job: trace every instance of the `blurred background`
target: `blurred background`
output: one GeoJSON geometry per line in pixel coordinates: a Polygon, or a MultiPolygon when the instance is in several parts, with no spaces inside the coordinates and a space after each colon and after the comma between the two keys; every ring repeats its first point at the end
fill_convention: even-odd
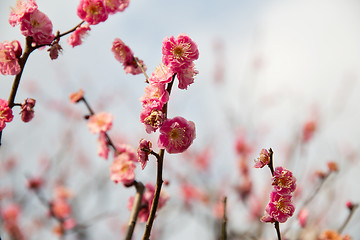
{"type": "MultiPolygon", "coordinates": [[[[242,239],[240,233],[252,232],[263,239],[275,239],[275,231],[271,224],[258,223],[258,218],[252,219],[249,214],[258,202],[261,214],[267,203],[271,186],[269,169],[253,169],[253,160],[257,158],[262,148],[273,148],[275,166],[283,166],[293,171],[298,180],[298,190],[294,205],[300,207],[320,182],[315,172],[327,170],[327,162],[332,161],[338,163],[339,171],[325,182],[322,189],[308,207],[312,210],[308,221],[318,227],[301,228],[295,218],[282,226],[289,239],[295,239],[301,231],[317,234],[326,229],[338,229],[347,215],[345,201],[360,202],[360,193],[356,183],[359,181],[360,113],[359,103],[360,99],[360,4],[357,0],[277,1],[217,1],[209,0],[187,1],[153,1],[133,0],[124,12],[110,16],[107,21],[91,27],[91,31],[80,46],[73,48],[66,43],[67,36],[59,41],[64,51],[57,60],[50,60],[46,49],[33,52],[26,65],[16,100],[22,103],[27,96],[36,99],[35,117],[30,123],[23,123],[18,116],[19,108],[14,108],[14,119],[3,131],[0,159],[2,165],[0,187],[2,194],[2,207],[13,201],[22,205],[21,223],[27,239],[59,239],[51,230],[55,222],[43,220],[47,210],[25,186],[26,176],[43,174],[46,180],[44,194],[51,198],[54,185],[60,182],[73,192],[72,208],[78,222],[92,222],[87,229],[87,238],[80,238],[74,233],[65,239],[122,239],[123,229],[128,217],[127,200],[135,191],[110,182],[108,170],[111,160],[105,161],[97,156],[97,136],[90,133],[82,116],[88,113],[84,105],[70,103],[69,94],[82,88],[88,101],[97,112],[107,111],[114,115],[113,129],[108,133],[116,142],[129,144],[136,149],[140,138],[147,138],[156,145],[157,134],[147,135],[139,119],[141,105],[139,98],[144,94],[144,75],[127,75],[111,51],[114,38],[122,39],[147,66],[148,76],[161,61],[161,48],[164,37],[186,33],[198,44],[200,56],[195,63],[199,72],[194,83],[187,90],[173,89],[169,104],[169,117],[181,116],[195,122],[197,137],[188,152],[177,155],[166,155],[164,177],[171,183],[163,189],[171,196],[166,206],[161,209],[155,222],[154,239],[216,239],[212,224],[217,223],[212,209],[223,195],[228,197],[229,231],[233,231],[233,239],[242,239]],[[189,207],[183,201],[181,185],[185,182],[195,185],[206,195],[206,200],[195,202],[189,207]],[[201,155],[209,162],[206,170],[197,171],[194,165],[201,155]],[[245,179],[243,168],[244,162],[249,172],[245,179]],[[249,179],[248,194],[243,191],[249,179]],[[238,148],[246,145],[246,154],[238,148]],[[303,138],[307,130],[311,136],[303,138]],[[262,230],[255,228],[261,224],[262,230]]],[[[38,7],[52,19],[54,31],[65,32],[81,22],[75,11],[80,1],[67,0],[57,1],[36,0],[38,7]]],[[[8,25],[9,8],[16,5],[16,0],[2,0],[0,4],[0,41],[19,40],[24,47],[25,43],[18,27],[8,25]]],[[[139,166],[136,173],[139,181],[155,183],[155,162],[153,158],[143,172],[139,166]]],[[[0,76],[0,98],[7,99],[12,85],[13,76],[0,76]]],[[[357,240],[360,233],[356,223],[360,220],[360,214],[356,211],[354,217],[344,231],[357,240]]],[[[134,239],[139,239],[145,226],[139,223],[134,239]]]]}

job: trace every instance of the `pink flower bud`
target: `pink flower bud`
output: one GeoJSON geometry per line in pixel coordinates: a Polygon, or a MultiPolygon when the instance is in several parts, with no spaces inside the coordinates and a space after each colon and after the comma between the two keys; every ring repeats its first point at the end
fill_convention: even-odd
{"type": "Polygon", "coordinates": [[[27,98],[23,104],[21,106],[21,110],[20,112],[22,121],[27,122],[31,121],[33,119],[34,115],[34,111],[33,109],[35,105],[36,101],[36,100],[31,98],[27,98]]]}

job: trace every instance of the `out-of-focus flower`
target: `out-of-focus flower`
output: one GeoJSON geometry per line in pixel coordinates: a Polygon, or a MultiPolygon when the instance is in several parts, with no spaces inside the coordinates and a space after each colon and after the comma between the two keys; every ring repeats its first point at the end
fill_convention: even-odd
{"type": "Polygon", "coordinates": [[[162,62],[168,67],[175,72],[181,71],[187,68],[191,65],[194,60],[198,59],[199,55],[198,49],[196,43],[188,36],[183,34],[176,37],[172,36],[168,38],[167,37],[163,40],[162,49],[162,55],[163,53],[162,62]]]}
{"type": "Polygon", "coordinates": [[[67,40],[68,44],[73,47],[80,45],[81,45],[84,38],[88,33],[91,29],[89,25],[90,24],[84,24],[76,28],[76,29],[70,36],[67,40]]]}
{"type": "Polygon", "coordinates": [[[1,217],[3,220],[4,221],[8,223],[15,223],[17,222],[20,211],[20,208],[18,204],[12,203],[14,204],[7,205],[6,207],[2,207],[1,210],[1,217]]]}
{"type": "Polygon", "coordinates": [[[77,15],[83,20],[87,22],[91,25],[95,25],[101,22],[103,22],[107,20],[108,16],[108,14],[106,10],[106,6],[104,4],[103,0],[80,0],[80,3],[77,9],[77,15]]]}
{"type": "Polygon", "coordinates": [[[295,208],[292,203],[291,201],[292,197],[291,195],[281,195],[277,193],[279,192],[273,191],[270,195],[270,201],[267,206],[265,210],[265,214],[261,219],[261,221],[266,222],[273,222],[277,221],[281,223],[282,223],[286,222],[288,218],[292,216],[295,210],[295,208]]]}
{"type": "Polygon", "coordinates": [[[343,239],[339,233],[333,230],[324,230],[326,231],[322,232],[318,238],[318,240],[343,240],[343,239]]]}
{"type": "Polygon", "coordinates": [[[31,121],[34,116],[34,111],[33,109],[35,105],[36,101],[36,100],[31,98],[27,98],[23,104],[21,106],[21,110],[20,112],[22,121],[24,122],[28,122],[31,121]]]}
{"type": "Polygon", "coordinates": [[[128,144],[118,144],[116,147],[117,153],[120,154],[126,154],[129,160],[130,161],[134,162],[138,162],[137,154],[134,149],[133,147],[128,144]]]}
{"type": "Polygon", "coordinates": [[[327,165],[330,172],[337,172],[339,170],[338,165],[336,162],[328,162],[327,165]]]}
{"type": "MultiPolygon", "coordinates": [[[[146,188],[144,194],[143,193],[142,203],[141,205],[143,206],[139,212],[139,213],[138,217],[140,222],[146,222],[149,216],[154,196],[155,191],[155,187],[150,183],[149,183],[145,186],[146,188]]],[[[166,203],[169,198],[169,196],[163,191],[161,191],[158,206],[158,210],[160,210],[166,203]]],[[[131,210],[133,206],[134,202],[134,197],[130,197],[129,200],[128,205],[128,209],[131,210]]]]}
{"type": "Polygon", "coordinates": [[[290,194],[295,191],[296,187],[296,179],[293,175],[292,172],[282,167],[276,167],[274,173],[272,186],[273,184],[274,189],[278,194],[282,195],[286,195],[290,194]]]}
{"type": "Polygon", "coordinates": [[[236,140],[235,145],[236,152],[240,155],[242,155],[246,157],[251,153],[251,148],[249,144],[247,142],[245,136],[241,134],[242,135],[237,136],[236,140]]]}
{"type": "Polygon", "coordinates": [[[26,14],[23,18],[20,25],[20,29],[23,35],[26,36],[30,36],[32,37],[34,42],[39,45],[45,44],[49,44],[53,41],[55,37],[53,33],[52,34],[53,28],[53,26],[51,21],[46,14],[38,10],[36,10],[29,14],[26,14]]]}
{"type": "Polygon", "coordinates": [[[188,149],[188,148],[196,137],[195,129],[195,125],[192,121],[188,121],[180,116],[174,118],[165,120],[160,129],[160,135],[158,141],[158,148],[165,148],[168,153],[179,153],[183,152],[188,149]]]}
{"type": "Polygon", "coordinates": [[[105,112],[101,112],[90,116],[88,123],[87,124],[87,125],[90,130],[90,132],[94,134],[98,133],[102,131],[105,132],[111,129],[113,121],[113,116],[109,113],[105,112]]]}
{"type": "Polygon", "coordinates": [[[70,217],[71,213],[71,207],[68,202],[65,199],[59,198],[50,202],[51,212],[52,215],[59,219],[64,220],[69,217],[70,217]]]}
{"type": "Polygon", "coordinates": [[[70,93],[69,97],[71,102],[73,103],[77,103],[81,100],[83,99],[84,92],[81,88],[78,92],[70,93]]]}
{"type": "Polygon", "coordinates": [[[137,154],[138,160],[141,164],[142,169],[144,169],[149,159],[148,156],[149,156],[152,145],[151,142],[144,139],[141,139],[139,143],[139,146],[137,150],[137,154]]]}
{"type": "Polygon", "coordinates": [[[56,43],[54,44],[48,49],[50,58],[52,59],[50,60],[54,60],[58,58],[59,52],[61,53],[63,49],[62,48],[60,44],[56,43]]]}
{"type": "Polygon", "coordinates": [[[317,128],[317,124],[315,120],[311,120],[309,121],[308,121],[304,124],[302,132],[302,140],[305,142],[309,141],[312,137],[317,128]]]}
{"type": "Polygon", "coordinates": [[[28,14],[30,14],[36,10],[37,10],[38,7],[35,1],[36,0],[28,0],[25,2],[21,0],[19,0],[16,2],[16,6],[15,8],[11,7],[11,13],[10,11],[9,21],[10,25],[14,27],[16,25],[20,24],[25,16],[28,14]]]}
{"type": "Polygon", "coordinates": [[[20,43],[16,40],[10,42],[8,41],[7,41],[0,43],[0,70],[1,74],[6,75],[17,75],[21,70],[21,68],[18,62],[18,61],[22,54],[22,49],[20,43]]]}
{"type": "Polygon", "coordinates": [[[133,183],[134,179],[135,179],[135,175],[134,171],[136,167],[135,163],[129,157],[129,155],[125,154],[120,154],[115,157],[115,158],[110,167],[110,179],[116,183],[122,182],[125,186],[130,184],[133,183]]]}
{"type": "Polygon", "coordinates": [[[98,155],[103,158],[107,160],[108,158],[108,154],[110,150],[106,136],[106,133],[102,131],[99,134],[98,141],[97,139],[98,145],[98,155]]]}
{"type": "Polygon", "coordinates": [[[255,160],[255,164],[254,167],[257,168],[261,168],[270,163],[270,156],[269,152],[265,149],[262,149],[260,153],[260,157],[255,160]]]}
{"type": "Polygon", "coordinates": [[[301,227],[304,228],[306,225],[308,219],[309,213],[307,209],[305,208],[303,208],[303,210],[302,208],[298,214],[298,220],[301,227]]]}
{"type": "Polygon", "coordinates": [[[5,128],[6,124],[6,122],[11,122],[13,119],[13,115],[12,110],[13,109],[9,108],[7,100],[0,99],[0,131],[1,131],[5,128]]]}
{"type": "Polygon", "coordinates": [[[195,186],[187,183],[181,185],[181,193],[183,197],[185,205],[189,206],[192,201],[206,201],[207,199],[207,195],[206,197],[205,193],[195,186]]]}
{"type": "Polygon", "coordinates": [[[33,177],[28,179],[27,178],[27,182],[26,184],[27,188],[34,190],[38,190],[44,183],[44,182],[43,178],[39,177],[33,177]]]}

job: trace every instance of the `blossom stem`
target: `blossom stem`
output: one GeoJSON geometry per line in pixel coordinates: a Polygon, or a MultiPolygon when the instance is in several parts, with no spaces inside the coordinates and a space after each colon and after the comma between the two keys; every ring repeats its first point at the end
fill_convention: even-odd
{"type": "Polygon", "coordinates": [[[226,232],[227,224],[227,218],[226,211],[227,201],[227,197],[224,197],[223,202],[223,216],[222,227],[221,240],[226,240],[227,238],[227,230],[226,232]]]}
{"type": "Polygon", "coordinates": [[[275,223],[275,228],[277,233],[278,239],[279,240],[281,240],[281,236],[280,231],[279,223],[277,220],[275,223]]]}
{"type": "Polygon", "coordinates": [[[128,225],[125,237],[125,240],[131,240],[135,227],[138,216],[138,214],[141,208],[141,204],[143,195],[145,189],[144,185],[140,182],[136,182],[135,180],[134,184],[136,189],[136,194],[135,196],[133,208],[132,208],[128,225]]]}
{"type": "Polygon", "coordinates": [[[339,227],[338,233],[341,234],[349,222],[353,215],[355,211],[359,206],[359,204],[355,204],[349,209],[349,213],[345,221],[340,228],[339,227]]]}
{"type": "MultiPolygon", "coordinates": [[[[163,168],[163,162],[165,151],[165,149],[160,149],[157,159],[157,175],[156,186],[153,200],[148,220],[146,225],[145,232],[143,236],[143,240],[149,240],[152,227],[155,217],[160,197],[161,189],[163,182],[162,176],[163,168]]],[[[170,83],[168,83],[167,90],[170,96],[172,86],[175,78],[176,74],[174,74],[170,83]]],[[[167,117],[167,113],[168,103],[166,103],[163,107],[162,111],[165,116],[166,117],[167,117]]]]}
{"type": "Polygon", "coordinates": [[[142,64],[138,61],[136,57],[133,57],[134,60],[139,68],[140,68],[146,79],[146,81],[144,82],[149,83],[148,78],[149,80],[149,78],[144,69],[142,64]]]}

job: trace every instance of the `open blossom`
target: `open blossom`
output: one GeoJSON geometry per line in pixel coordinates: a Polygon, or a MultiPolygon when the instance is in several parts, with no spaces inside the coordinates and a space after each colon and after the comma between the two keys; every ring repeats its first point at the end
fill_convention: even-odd
{"type": "Polygon", "coordinates": [[[46,44],[50,44],[53,40],[55,36],[52,32],[53,30],[53,26],[51,21],[46,14],[38,10],[35,10],[35,11],[29,14],[25,15],[22,21],[21,22],[20,29],[23,35],[25,36],[29,36],[33,37],[33,41],[37,44],[39,45],[46,44]]]}
{"type": "Polygon", "coordinates": [[[130,184],[134,181],[135,177],[135,175],[134,171],[136,167],[134,161],[130,160],[128,155],[126,154],[118,154],[120,155],[116,156],[110,167],[110,179],[116,183],[122,182],[125,186],[130,184]]]}
{"type": "Polygon", "coordinates": [[[188,121],[180,116],[174,118],[165,120],[160,129],[160,135],[158,141],[158,148],[165,148],[168,153],[180,153],[185,151],[192,143],[196,136],[195,129],[195,125],[192,121],[188,121]]]}
{"type": "Polygon", "coordinates": [[[154,83],[147,85],[145,88],[145,95],[139,100],[145,103],[153,99],[159,100],[162,104],[163,105],[168,102],[169,98],[169,94],[167,90],[165,88],[165,84],[158,83],[154,83]]]}
{"type": "Polygon", "coordinates": [[[261,168],[268,164],[269,164],[270,160],[270,156],[268,151],[266,149],[262,149],[260,153],[260,157],[255,160],[255,164],[254,167],[257,168],[261,168]]]}
{"type": "Polygon", "coordinates": [[[80,0],[80,3],[77,9],[77,15],[83,20],[87,22],[91,25],[95,25],[101,22],[103,22],[107,20],[108,16],[103,0],[80,0]]]}
{"type": "Polygon", "coordinates": [[[109,14],[114,14],[118,12],[121,12],[125,10],[125,8],[127,8],[129,4],[129,0],[104,0],[104,2],[106,9],[109,14]]]}
{"type": "Polygon", "coordinates": [[[292,172],[282,167],[276,167],[274,173],[272,186],[273,184],[274,189],[278,194],[282,195],[286,195],[290,194],[295,191],[296,187],[296,179],[293,175],[292,172]]]}
{"type": "Polygon", "coordinates": [[[70,36],[67,40],[68,44],[73,47],[80,45],[81,45],[84,38],[91,29],[88,23],[83,25],[79,26],[70,36]]]}
{"type": "Polygon", "coordinates": [[[198,71],[194,69],[194,64],[193,62],[190,66],[182,70],[177,72],[177,77],[179,81],[178,87],[180,88],[178,89],[187,89],[188,86],[194,82],[194,78],[198,73],[198,71]]]}
{"type": "Polygon", "coordinates": [[[35,105],[36,101],[36,100],[31,98],[27,98],[23,104],[21,106],[21,110],[20,112],[22,121],[27,122],[31,121],[34,116],[34,111],[33,109],[35,105]]]}
{"type": "Polygon", "coordinates": [[[105,132],[111,129],[113,120],[113,116],[109,113],[104,112],[100,112],[100,113],[95,114],[90,117],[88,122],[87,124],[88,128],[89,126],[90,132],[95,134],[101,132],[101,131],[105,132]]]}
{"type": "Polygon", "coordinates": [[[141,139],[139,143],[139,146],[137,150],[137,156],[138,160],[141,164],[142,169],[144,169],[149,159],[148,156],[149,156],[152,145],[151,142],[144,139],[141,139]]]}
{"type": "Polygon", "coordinates": [[[21,0],[19,0],[16,2],[16,6],[15,8],[11,7],[11,13],[10,11],[9,21],[10,25],[14,27],[16,25],[20,24],[23,19],[25,15],[29,14],[35,11],[38,7],[35,1],[36,0],[28,0],[25,2],[21,0]]]}
{"type": "Polygon", "coordinates": [[[164,64],[162,64],[158,66],[152,74],[149,79],[148,78],[150,84],[157,83],[159,83],[164,84],[169,83],[172,81],[172,77],[174,74],[174,72],[164,64]]]}
{"type": "Polygon", "coordinates": [[[162,62],[171,69],[175,72],[180,71],[190,66],[194,60],[198,59],[199,55],[198,49],[196,44],[189,36],[181,34],[176,39],[173,35],[169,38],[166,37],[163,41],[162,48],[162,55],[163,53],[162,62]]]}
{"type": "Polygon", "coordinates": [[[116,146],[117,153],[120,154],[126,154],[129,161],[136,162],[138,161],[136,152],[135,151],[133,147],[128,144],[120,144],[116,146]]]}
{"type": "Polygon", "coordinates": [[[261,218],[261,221],[266,222],[273,222],[277,221],[281,223],[282,223],[286,222],[288,218],[292,216],[295,210],[295,207],[293,206],[291,201],[292,197],[291,195],[280,195],[278,192],[274,191],[270,193],[270,201],[267,206],[265,210],[266,211],[265,215],[261,218]]]}
{"type": "Polygon", "coordinates": [[[21,68],[17,60],[21,57],[22,53],[22,49],[20,43],[16,40],[12,41],[11,42],[7,41],[0,43],[0,70],[1,74],[6,75],[16,75],[20,72],[21,68]]]}
{"type": "Polygon", "coordinates": [[[0,99],[0,131],[1,131],[5,128],[6,124],[6,122],[11,122],[13,119],[13,115],[12,110],[13,109],[9,108],[7,100],[0,99]]]}
{"type": "MultiPolygon", "coordinates": [[[[148,219],[154,196],[155,192],[155,187],[150,183],[149,183],[145,185],[145,191],[143,195],[141,204],[142,208],[140,210],[138,215],[140,223],[141,222],[146,222],[148,219]]],[[[169,198],[169,196],[162,190],[160,193],[159,201],[157,210],[158,209],[159,211],[166,203],[169,198]]],[[[128,209],[131,210],[133,206],[134,202],[134,197],[130,197],[129,200],[128,205],[128,209]]]]}
{"type": "Polygon", "coordinates": [[[298,220],[301,227],[304,228],[306,225],[308,219],[309,213],[309,211],[305,208],[303,208],[303,210],[302,208],[298,214],[298,220]]]}

